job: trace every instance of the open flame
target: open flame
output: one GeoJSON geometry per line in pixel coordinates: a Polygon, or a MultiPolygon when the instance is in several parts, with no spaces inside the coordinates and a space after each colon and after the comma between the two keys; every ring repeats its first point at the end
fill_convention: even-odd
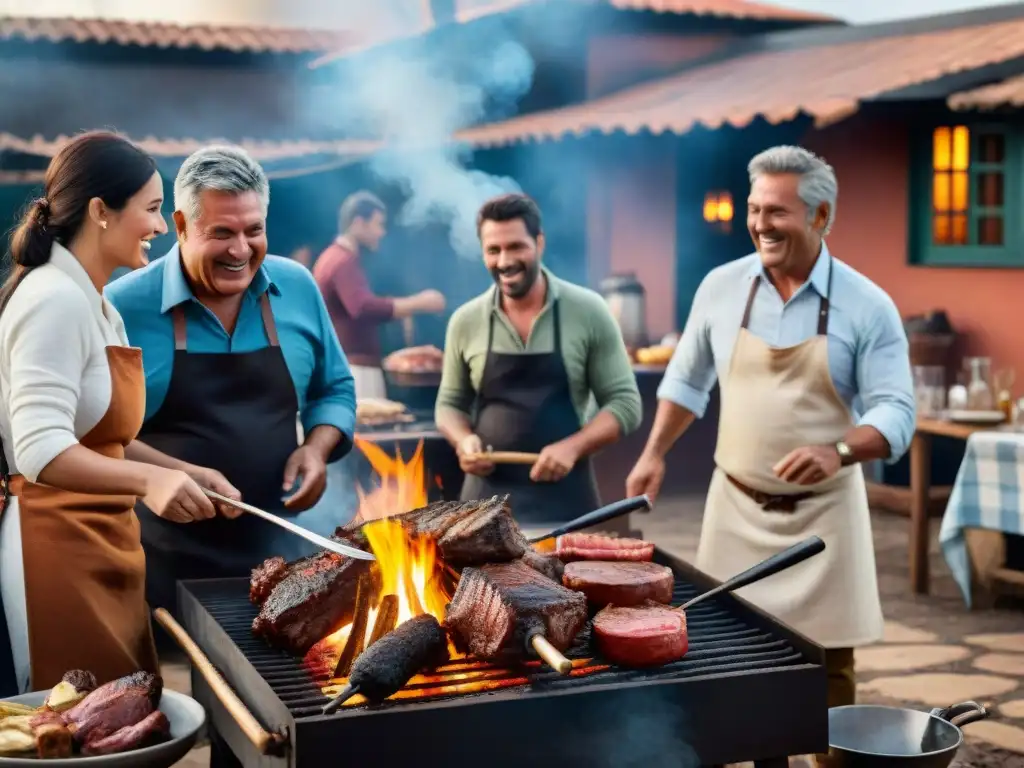
{"type": "MultiPolygon", "coordinates": [[[[377,559],[375,569],[380,588],[374,596],[365,624],[363,647],[368,647],[384,596],[394,595],[398,604],[396,626],[426,612],[441,621],[451,597],[447,584],[448,571],[437,554],[435,540],[425,536],[411,536],[401,523],[387,518],[428,504],[422,440],[407,463],[399,453],[393,458],[377,445],[355,437],[356,446],[363,452],[379,479],[377,486],[368,491],[359,487],[359,517],[370,523],[363,527],[371,549],[377,559]]],[[[314,646],[305,659],[310,666],[331,675],[352,635],[354,622],[340,628],[314,646]]],[[[331,680],[330,691],[344,683],[344,677],[331,680]]],[[[350,703],[357,704],[362,698],[358,697],[350,703]]]]}

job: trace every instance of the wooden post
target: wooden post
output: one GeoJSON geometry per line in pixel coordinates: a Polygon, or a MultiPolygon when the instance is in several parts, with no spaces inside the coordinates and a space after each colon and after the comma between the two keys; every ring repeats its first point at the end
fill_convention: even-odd
{"type": "Polygon", "coordinates": [[[931,483],[931,459],[932,435],[919,430],[915,434],[911,445],[910,466],[911,500],[911,522],[909,559],[912,588],[915,594],[929,594],[929,524],[928,507],[929,491],[931,483]]]}

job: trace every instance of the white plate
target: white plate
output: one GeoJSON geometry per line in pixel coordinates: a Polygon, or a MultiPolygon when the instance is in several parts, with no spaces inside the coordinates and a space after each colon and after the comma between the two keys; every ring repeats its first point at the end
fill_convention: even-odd
{"type": "MultiPolygon", "coordinates": [[[[89,756],[77,756],[69,758],[40,760],[33,755],[0,756],[0,768],[39,768],[43,766],[87,766],[91,768],[169,768],[181,760],[193,747],[206,718],[205,711],[201,705],[190,697],[164,688],[158,708],[167,716],[170,726],[170,740],[156,745],[113,755],[89,756]]],[[[37,707],[42,705],[49,691],[43,691],[19,695],[4,700],[37,707]]]]}
{"type": "Polygon", "coordinates": [[[956,422],[960,422],[984,424],[995,424],[1002,423],[1006,419],[1005,414],[1001,411],[982,411],[960,410],[951,410],[948,415],[950,420],[956,422]]]}

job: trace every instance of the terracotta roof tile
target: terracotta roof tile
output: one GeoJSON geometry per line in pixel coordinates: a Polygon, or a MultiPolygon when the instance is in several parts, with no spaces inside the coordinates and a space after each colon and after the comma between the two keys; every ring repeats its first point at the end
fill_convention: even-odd
{"type": "Polygon", "coordinates": [[[954,94],[948,98],[948,103],[951,108],[959,110],[975,109],[984,110],[1007,106],[1018,107],[1024,106],[1024,74],[998,83],[954,94]]]}
{"type": "Polygon", "coordinates": [[[837,21],[835,16],[787,8],[772,4],[747,0],[602,0],[621,10],[650,11],[665,13],[703,15],[742,19],[796,21],[837,21]]]}
{"type": "Polygon", "coordinates": [[[748,54],[716,63],[708,64],[588,102],[459,132],[458,139],[477,145],[492,146],[528,140],[548,140],[595,131],[605,133],[621,131],[632,134],[640,131],[685,133],[699,124],[713,129],[726,124],[741,128],[760,116],[773,123],[787,122],[802,113],[813,116],[820,125],[839,120],[857,111],[860,103],[885,93],[962,72],[1024,56],[1024,19],[923,33],[899,35],[748,54]]]}
{"type": "MultiPolygon", "coordinates": [[[[650,11],[669,14],[721,17],[760,21],[826,22],[839,21],[836,17],[781,7],[776,5],[750,0],[570,0],[575,3],[606,4],[623,11],[650,11]]],[[[532,5],[538,5],[544,0],[455,0],[455,19],[457,23],[468,23],[478,19],[508,12],[532,5]]],[[[438,26],[429,15],[402,33],[390,35],[382,38],[328,53],[311,64],[314,68],[367,49],[428,33],[438,26]]]]}
{"type": "MultiPolygon", "coordinates": [[[[184,158],[204,146],[217,143],[229,143],[242,147],[256,159],[262,162],[291,159],[316,155],[363,156],[379,149],[384,145],[379,141],[359,140],[315,141],[310,140],[268,141],[246,139],[239,141],[230,141],[215,138],[207,139],[186,138],[176,139],[150,137],[133,140],[146,151],[157,157],[184,158]]],[[[10,151],[22,154],[51,158],[70,137],[62,135],[51,139],[40,136],[24,139],[5,133],[0,133],[0,151],[10,151]]]]}
{"type": "Polygon", "coordinates": [[[18,39],[29,41],[100,43],[165,48],[196,48],[206,50],[226,50],[236,52],[320,53],[351,45],[356,41],[353,33],[335,30],[292,29],[269,27],[194,25],[116,20],[111,19],[22,17],[0,16],[0,41],[18,39]]]}

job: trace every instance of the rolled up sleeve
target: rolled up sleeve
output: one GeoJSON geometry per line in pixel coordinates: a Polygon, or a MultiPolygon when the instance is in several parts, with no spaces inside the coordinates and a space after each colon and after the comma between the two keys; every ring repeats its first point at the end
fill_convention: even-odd
{"type": "Polygon", "coordinates": [[[465,334],[469,327],[464,307],[452,315],[447,326],[444,347],[442,375],[435,404],[435,421],[439,418],[444,410],[454,411],[469,418],[473,405],[475,394],[473,389],[468,365],[465,358],[466,341],[465,334]]]}
{"type": "Polygon", "coordinates": [[[916,429],[916,408],[909,354],[909,344],[896,306],[886,296],[886,300],[872,316],[865,328],[857,353],[857,379],[858,391],[864,411],[856,425],[873,427],[881,433],[890,447],[890,454],[886,461],[892,463],[898,461],[908,449],[916,429]]]}
{"type": "Polygon", "coordinates": [[[709,400],[711,391],[717,380],[713,350],[711,344],[708,311],[710,306],[708,282],[706,277],[697,290],[684,331],[657,391],[658,399],[670,401],[690,411],[698,418],[704,416],[709,400]]]}
{"type": "Polygon", "coordinates": [[[642,402],[635,377],[620,329],[611,314],[602,304],[598,306],[592,316],[592,333],[587,365],[587,377],[598,408],[612,414],[619,424],[623,436],[636,430],[642,422],[642,402]]]}
{"type": "Polygon", "coordinates": [[[318,355],[310,381],[305,406],[301,415],[303,429],[308,434],[315,426],[328,425],[337,428],[343,436],[329,458],[332,463],[349,453],[353,445],[356,414],[356,403],[354,381],[347,359],[340,345],[323,301],[319,294],[313,290],[309,299],[316,302],[319,315],[318,355]]]}
{"type": "Polygon", "coordinates": [[[3,338],[0,354],[8,366],[7,409],[10,416],[15,470],[32,482],[37,482],[40,474],[56,457],[78,442],[75,433],[75,418],[81,392],[81,382],[89,351],[88,330],[96,321],[84,295],[71,285],[67,290],[47,293],[46,301],[18,300],[27,298],[19,295],[7,307],[5,320],[8,328],[3,338]]]}

